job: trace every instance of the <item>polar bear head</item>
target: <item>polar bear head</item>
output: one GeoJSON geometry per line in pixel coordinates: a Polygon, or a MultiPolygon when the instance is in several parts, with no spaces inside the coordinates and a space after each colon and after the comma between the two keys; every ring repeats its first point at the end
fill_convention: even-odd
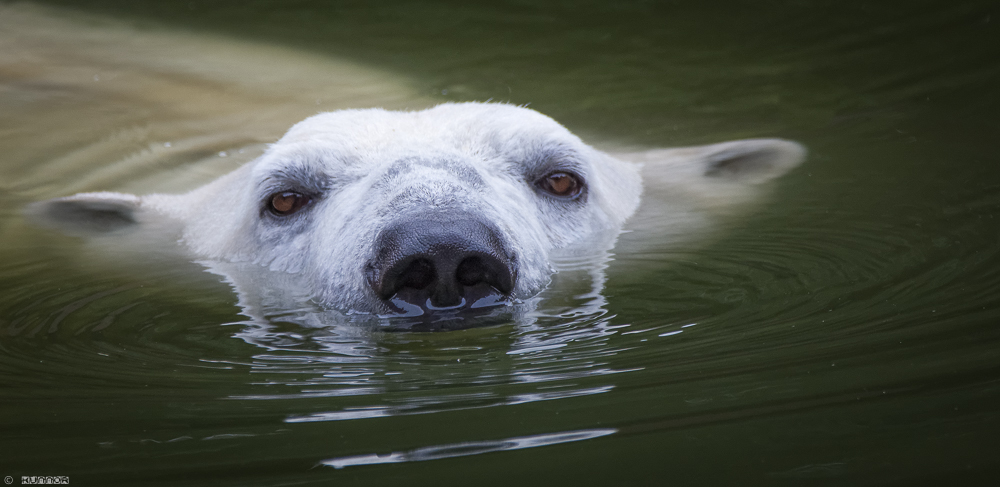
{"type": "MultiPolygon", "coordinates": [[[[642,171],[650,181],[671,180],[679,193],[719,193],[719,188],[751,186],[783,173],[801,161],[803,151],[797,144],[778,140],[739,141],[693,149],[654,151],[613,156],[590,147],[552,119],[527,108],[501,104],[466,103],[441,105],[424,111],[347,110],[320,114],[296,124],[258,159],[187,194],[134,196],[118,193],[85,193],[36,204],[30,212],[52,225],[109,235],[137,231],[162,218],[179,224],[181,243],[198,258],[221,262],[253,264],[290,277],[308,290],[313,301],[336,310],[383,314],[504,306],[534,296],[551,281],[554,254],[609,249],[627,219],[637,210],[643,190],[642,171]]],[[[693,211],[677,202],[667,204],[661,211],[693,211]]]]}

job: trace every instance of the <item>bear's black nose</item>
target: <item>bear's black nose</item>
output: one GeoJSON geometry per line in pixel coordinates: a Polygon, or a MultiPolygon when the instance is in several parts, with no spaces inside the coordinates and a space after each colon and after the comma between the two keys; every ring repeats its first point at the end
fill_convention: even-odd
{"type": "Polygon", "coordinates": [[[375,257],[367,266],[368,281],[375,293],[385,301],[395,297],[408,303],[429,308],[449,308],[475,304],[486,298],[498,298],[509,295],[514,287],[517,273],[516,256],[509,252],[500,231],[494,226],[467,215],[402,220],[384,229],[376,239],[375,257]]]}

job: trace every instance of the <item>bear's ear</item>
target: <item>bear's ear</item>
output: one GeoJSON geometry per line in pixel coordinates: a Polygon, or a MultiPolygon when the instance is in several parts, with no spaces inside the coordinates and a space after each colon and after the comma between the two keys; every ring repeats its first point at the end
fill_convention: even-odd
{"type": "Polygon", "coordinates": [[[749,139],[716,144],[700,147],[704,176],[727,179],[754,184],[764,182],[782,175],[801,163],[806,155],[805,147],[797,143],[779,139],[749,139]]]}
{"type": "Polygon", "coordinates": [[[111,232],[133,226],[137,224],[136,213],[140,206],[142,200],[136,195],[110,192],[96,192],[94,193],[81,193],[76,195],[33,203],[26,210],[28,215],[34,222],[73,234],[95,234],[111,232]]]}
{"type": "Polygon", "coordinates": [[[721,181],[754,184],[762,183],[780,176],[797,166],[805,159],[806,151],[802,145],[791,141],[779,139],[746,139],[702,146],[653,150],[640,153],[629,154],[626,158],[655,165],[661,164],[687,172],[692,171],[705,177],[721,181]]]}

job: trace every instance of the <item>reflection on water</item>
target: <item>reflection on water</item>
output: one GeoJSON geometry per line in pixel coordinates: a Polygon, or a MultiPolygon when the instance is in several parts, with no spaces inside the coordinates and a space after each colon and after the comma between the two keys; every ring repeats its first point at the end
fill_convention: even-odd
{"type": "MultiPolygon", "coordinates": [[[[300,417],[290,417],[285,420],[289,423],[300,423],[322,421],[335,421],[383,417],[393,415],[425,414],[464,409],[493,407],[507,405],[515,405],[538,401],[556,400],[609,392],[613,385],[589,389],[567,390],[515,395],[500,400],[496,395],[488,393],[461,395],[407,398],[404,404],[397,406],[388,406],[382,405],[348,409],[343,411],[326,412],[300,417]]],[[[251,396],[244,399],[265,399],[251,396]]],[[[281,398],[272,396],[266,399],[281,398]]]]}
{"type": "Polygon", "coordinates": [[[590,439],[613,434],[617,430],[611,429],[596,429],[511,438],[493,441],[466,442],[455,444],[425,447],[403,452],[395,452],[388,454],[375,454],[336,458],[324,460],[321,464],[339,469],[348,466],[411,462],[441,459],[494,452],[538,447],[590,439]]]}
{"type": "Polygon", "coordinates": [[[310,399],[373,395],[372,403],[360,404],[354,400],[342,408],[286,417],[285,423],[338,421],[519,405],[532,402],[565,399],[608,392],[614,388],[613,384],[581,388],[566,382],[637,370],[612,368],[607,359],[619,351],[607,345],[607,339],[625,325],[612,325],[601,294],[610,253],[602,252],[588,256],[578,255],[558,259],[553,263],[559,271],[557,279],[575,284],[567,288],[555,285],[538,297],[512,306],[497,328],[477,329],[485,326],[476,319],[475,326],[482,339],[463,342],[462,346],[443,346],[420,352],[408,350],[430,336],[405,332],[407,317],[380,318],[367,315],[347,315],[312,304],[305,289],[296,289],[294,275],[280,274],[267,278],[273,287],[241,286],[237,282],[261,282],[261,273],[271,273],[256,266],[211,264],[211,272],[225,276],[237,292],[241,313],[253,319],[229,323],[239,327],[234,336],[267,351],[237,364],[249,367],[251,372],[269,377],[263,385],[280,387],[279,393],[233,395],[228,399],[253,400],[310,399]],[[456,394],[443,390],[430,395],[420,392],[457,386],[474,387],[482,391],[456,394]],[[433,368],[450,371],[443,377],[435,376],[433,368]],[[507,343],[498,350],[497,338],[507,343]]]}
{"type": "Polygon", "coordinates": [[[366,483],[439,483],[496,474],[496,482],[613,484],[674,482],[687,485],[862,484],[989,484],[1000,470],[995,453],[1000,397],[1000,188],[995,151],[998,14],[990,3],[760,4],[717,11],[695,2],[591,4],[588,9],[541,6],[529,13],[504,2],[490,6],[362,4],[227,7],[204,2],[181,5],[103,2],[98,6],[173,19],[174,28],[79,17],[22,4],[0,6],[0,297],[1,475],[70,474],[76,483],[193,485],[198,478],[241,486],[340,482],[345,472],[366,483]],[[383,319],[319,310],[286,281],[263,289],[241,284],[257,277],[210,263],[179,263],[153,252],[102,252],[84,241],[25,226],[19,209],[28,202],[84,190],[171,191],[190,188],[252,158],[291,124],[315,112],[349,105],[417,108],[460,97],[510,99],[554,115],[575,131],[627,145],[681,145],[750,136],[784,136],[810,146],[810,162],[781,182],[769,207],[728,223],[709,242],[639,251],[560,259],[550,292],[506,310],[498,325],[435,333],[401,331],[383,319]],[[213,22],[228,32],[309,46],[313,52],[179,31],[181,27],[213,22]],[[391,68],[383,71],[326,57],[323,50],[351,52],[391,68]]]}

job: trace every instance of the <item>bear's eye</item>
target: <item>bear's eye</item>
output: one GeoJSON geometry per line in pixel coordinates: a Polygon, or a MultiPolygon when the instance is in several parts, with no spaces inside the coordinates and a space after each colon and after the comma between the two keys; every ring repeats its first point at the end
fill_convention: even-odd
{"type": "Polygon", "coordinates": [[[268,207],[271,212],[277,215],[282,216],[290,215],[300,210],[308,204],[312,199],[308,196],[294,192],[279,192],[270,196],[268,200],[268,207]]]}
{"type": "Polygon", "coordinates": [[[554,196],[565,198],[575,198],[580,194],[583,188],[583,184],[579,176],[566,172],[554,172],[545,176],[536,183],[540,189],[554,196]]]}

